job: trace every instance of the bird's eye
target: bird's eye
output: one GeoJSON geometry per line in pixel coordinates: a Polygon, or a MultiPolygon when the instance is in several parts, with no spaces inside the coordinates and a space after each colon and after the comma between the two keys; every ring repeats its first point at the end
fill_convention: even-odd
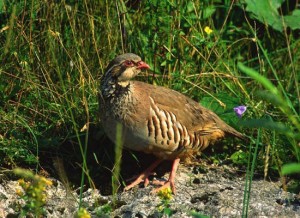
{"type": "Polygon", "coordinates": [[[125,60],[125,65],[128,66],[133,66],[135,64],[131,61],[127,60],[126,62],[125,60]]]}

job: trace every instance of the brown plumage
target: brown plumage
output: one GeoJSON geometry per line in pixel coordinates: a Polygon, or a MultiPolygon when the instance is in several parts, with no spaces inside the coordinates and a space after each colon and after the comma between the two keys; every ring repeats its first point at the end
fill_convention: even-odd
{"type": "Polygon", "coordinates": [[[169,181],[162,188],[170,186],[175,194],[174,178],[180,160],[188,159],[194,156],[211,144],[227,135],[231,135],[243,139],[243,135],[228,125],[223,121],[213,112],[203,107],[198,103],[178,92],[164,87],[156,86],[137,81],[129,81],[134,77],[143,69],[148,69],[149,67],[146,63],[142,62],[140,57],[134,54],[128,53],[116,57],[108,66],[104,76],[101,81],[99,100],[101,118],[105,130],[110,139],[115,141],[117,123],[122,124],[124,147],[130,149],[147,153],[151,153],[158,157],[158,160],[152,165],[134,182],[125,188],[126,191],[144,180],[148,182],[147,177],[156,166],[164,159],[174,160],[174,162],[169,181]]]}

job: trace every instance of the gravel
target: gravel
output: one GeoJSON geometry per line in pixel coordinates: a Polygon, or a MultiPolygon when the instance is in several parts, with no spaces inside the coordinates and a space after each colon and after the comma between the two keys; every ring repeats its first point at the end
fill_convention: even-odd
{"type": "MultiPolygon", "coordinates": [[[[88,210],[92,217],[122,217],[126,218],[137,217],[201,217],[199,215],[205,215],[211,217],[242,217],[245,182],[245,177],[228,166],[217,167],[209,166],[205,173],[197,171],[197,166],[192,167],[180,166],[176,180],[177,193],[170,200],[165,201],[156,194],[150,194],[154,187],[152,184],[145,188],[143,187],[138,187],[126,192],[120,192],[114,197],[111,195],[105,196],[101,195],[101,190],[88,188],[83,194],[82,201],[82,206],[88,210]]],[[[265,181],[261,179],[254,179],[252,183],[249,207],[248,213],[248,217],[300,217],[300,202],[299,195],[287,192],[283,190],[280,181],[265,181]]],[[[44,217],[74,217],[79,205],[79,190],[68,191],[61,182],[53,178],[53,185],[46,189],[47,198],[44,217]]],[[[24,200],[20,199],[16,193],[16,189],[19,188],[18,182],[3,176],[0,179],[0,217],[17,217],[20,213],[20,209],[25,204],[24,200]]],[[[162,178],[167,178],[167,174],[162,178]]]]}

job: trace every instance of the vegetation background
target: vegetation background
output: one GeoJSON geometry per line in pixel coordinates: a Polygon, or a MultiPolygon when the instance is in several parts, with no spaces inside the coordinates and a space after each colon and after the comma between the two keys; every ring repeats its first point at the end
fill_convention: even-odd
{"type": "Polygon", "coordinates": [[[281,176],[299,170],[300,155],[299,136],[300,89],[299,85],[300,73],[299,2],[295,0],[243,0],[239,1],[221,0],[195,0],[191,1],[175,0],[113,0],[67,0],[61,1],[47,0],[5,0],[0,3],[0,164],[3,169],[19,167],[35,168],[37,172],[50,171],[53,160],[58,166],[61,161],[83,169],[83,175],[88,175],[93,167],[89,160],[101,166],[102,162],[103,152],[107,152],[106,142],[98,118],[98,107],[97,96],[99,81],[109,61],[117,55],[126,52],[132,52],[140,55],[151,67],[151,71],[137,79],[177,90],[216,112],[225,121],[250,137],[250,142],[237,146],[230,141],[212,153],[211,160],[217,163],[223,160],[229,160],[235,164],[243,166],[250,166],[266,177],[273,175],[281,176]],[[234,114],[233,108],[240,105],[247,105],[247,110],[241,119],[234,114]],[[288,163],[295,163],[286,171],[282,171],[282,166],[288,163]]]}

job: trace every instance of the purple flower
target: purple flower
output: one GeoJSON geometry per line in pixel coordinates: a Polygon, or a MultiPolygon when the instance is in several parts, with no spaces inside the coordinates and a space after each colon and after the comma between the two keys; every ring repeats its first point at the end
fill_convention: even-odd
{"type": "Polygon", "coordinates": [[[247,109],[247,106],[242,105],[240,106],[234,107],[234,110],[237,116],[241,118],[244,113],[247,109]]]}

